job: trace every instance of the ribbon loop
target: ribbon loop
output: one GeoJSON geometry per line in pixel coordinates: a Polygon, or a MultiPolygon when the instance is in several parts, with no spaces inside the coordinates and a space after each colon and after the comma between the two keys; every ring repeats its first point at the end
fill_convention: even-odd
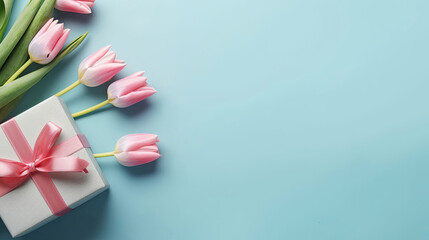
{"type": "MultiPolygon", "coordinates": [[[[5,178],[13,178],[22,177],[28,175],[25,173],[26,167],[25,163],[10,160],[6,159],[0,159],[0,181],[5,178]]],[[[1,187],[1,182],[0,185],[1,187]]]]}
{"type": "Polygon", "coordinates": [[[48,122],[43,128],[40,133],[37,139],[34,147],[33,154],[34,161],[36,161],[42,159],[46,157],[60,135],[62,130],[60,127],[51,122],[48,122]]]}

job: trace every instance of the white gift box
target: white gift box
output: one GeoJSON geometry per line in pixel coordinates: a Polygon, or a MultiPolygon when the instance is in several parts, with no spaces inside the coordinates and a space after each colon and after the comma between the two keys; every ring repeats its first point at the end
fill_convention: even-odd
{"type": "MultiPolygon", "coordinates": [[[[10,192],[0,198],[0,216],[13,237],[21,236],[57,218],[52,212],[45,201],[32,178],[28,178],[25,182],[10,192]]],[[[109,186],[97,162],[94,158],[90,148],[83,148],[72,154],[89,162],[88,173],[49,173],[50,176],[59,193],[68,207],[72,209],[87,201],[108,188],[109,186]]],[[[75,122],[65,104],[60,98],[53,96],[19,115],[14,118],[30,146],[33,148],[39,134],[46,123],[52,122],[63,129],[56,143],[60,143],[77,135],[80,134],[75,122]]],[[[11,145],[3,130],[0,129],[0,158],[18,161],[20,160],[11,145]]]]}

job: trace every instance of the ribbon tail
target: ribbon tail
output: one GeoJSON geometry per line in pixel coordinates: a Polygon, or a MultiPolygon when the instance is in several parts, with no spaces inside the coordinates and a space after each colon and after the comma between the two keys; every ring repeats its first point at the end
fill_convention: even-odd
{"type": "Polygon", "coordinates": [[[28,177],[28,175],[20,177],[6,177],[0,178],[0,198],[10,192],[16,188],[24,182],[25,182],[28,177]]]}

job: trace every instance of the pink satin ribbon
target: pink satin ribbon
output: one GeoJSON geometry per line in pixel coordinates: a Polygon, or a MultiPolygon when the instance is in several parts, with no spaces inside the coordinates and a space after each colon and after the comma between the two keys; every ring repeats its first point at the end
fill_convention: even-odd
{"type": "Polygon", "coordinates": [[[16,153],[21,162],[4,159],[0,159],[0,197],[10,192],[31,177],[50,209],[54,215],[61,216],[70,211],[70,210],[54,184],[49,174],[55,172],[87,172],[86,168],[89,164],[88,162],[75,156],[68,156],[71,154],[85,147],[90,147],[83,135],[78,135],[54,146],[55,142],[59,136],[62,129],[50,121],[44,126],[37,139],[33,150],[15,120],[12,119],[0,125],[2,129],[16,153]]]}

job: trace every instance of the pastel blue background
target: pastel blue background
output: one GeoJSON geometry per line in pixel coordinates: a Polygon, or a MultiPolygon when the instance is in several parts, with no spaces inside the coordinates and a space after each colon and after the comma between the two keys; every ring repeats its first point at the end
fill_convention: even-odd
{"type": "MultiPolygon", "coordinates": [[[[79,127],[87,136],[95,152],[110,151],[119,137],[130,133],[147,132],[160,134],[162,158],[153,163],[134,168],[123,168],[112,158],[102,159],[100,164],[111,185],[111,189],[63,217],[22,238],[27,239],[98,239],[106,240],[131,239],[427,239],[429,234],[429,73],[428,69],[429,57],[429,2],[421,0],[325,0],[291,0],[143,1],[98,0],[90,16],[56,12],[56,16],[72,30],[70,40],[88,30],[89,36],[85,43],[52,72],[26,96],[17,113],[50,96],[77,79],[77,66],[83,58],[107,44],[112,44],[120,59],[125,59],[128,65],[118,77],[122,77],[140,70],[146,70],[149,81],[159,92],[148,100],[128,109],[107,108],[77,120],[79,127]]],[[[63,97],[72,111],[77,111],[104,100],[107,85],[93,89],[81,86],[63,97]]],[[[7,230],[0,222],[0,239],[11,239],[7,230]]],[[[13,20],[26,2],[18,0],[13,11],[13,20]]]]}

